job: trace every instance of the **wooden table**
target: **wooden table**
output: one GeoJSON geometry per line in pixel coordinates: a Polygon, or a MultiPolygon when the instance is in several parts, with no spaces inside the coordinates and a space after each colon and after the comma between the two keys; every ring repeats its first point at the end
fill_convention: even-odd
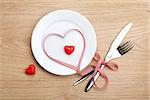
{"type": "MultiPolygon", "coordinates": [[[[97,0],[1,0],[0,3],[0,100],[66,100],[146,100],[150,97],[149,90],[150,80],[147,78],[150,77],[149,71],[150,63],[150,40],[150,6],[148,0],[110,0],[103,0],[105,1],[97,0]],[[112,41],[118,32],[120,31],[123,26],[129,22],[133,22],[133,28],[126,37],[125,41],[129,40],[133,40],[135,45],[134,49],[130,52],[124,56],[119,59],[114,60],[119,66],[119,71],[113,72],[107,69],[105,71],[109,78],[109,84],[107,88],[103,90],[99,91],[94,88],[89,92],[87,93],[84,92],[84,88],[87,82],[86,81],[75,87],[71,85],[74,83],[78,78],[79,80],[79,75],[65,76],[56,76],[49,73],[44,70],[37,64],[32,55],[30,45],[30,41],[32,32],[34,27],[41,17],[50,12],[57,9],[62,9],[62,8],[74,10],[80,13],[89,19],[93,25],[96,31],[98,43],[97,51],[103,56],[106,52],[112,41]],[[26,67],[33,62],[37,67],[37,72],[35,75],[31,76],[24,74],[26,67]]],[[[99,83],[103,81],[98,80],[99,83]]]]}

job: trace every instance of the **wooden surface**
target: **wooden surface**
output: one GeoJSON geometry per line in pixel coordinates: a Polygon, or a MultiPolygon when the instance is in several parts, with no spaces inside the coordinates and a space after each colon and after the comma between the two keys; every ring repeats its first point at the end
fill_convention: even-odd
{"type": "Polygon", "coordinates": [[[150,81],[148,77],[150,77],[149,73],[150,61],[150,41],[148,41],[150,38],[150,9],[149,0],[145,1],[139,0],[113,0],[109,1],[105,0],[104,1],[98,0],[1,0],[0,3],[0,100],[66,100],[148,100],[150,96],[149,91],[150,87],[149,86],[150,81]],[[30,40],[32,32],[34,27],[41,17],[50,12],[57,9],[61,9],[64,8],[69,9],[77,11],[83,15],[88,18],[93,25],[95,29],[97,34],[98,46],[97,50],[104,56],[110,44],[116,35],[121,29],[124,25],[131,21],[134,25],[132,29],[126,37],[125,41],[130,40],[134,40],[135,46],[133,50],[124,56],[119,59],[114,60],[119,66],[119,71],[113,72],[107,69],[105,71],[109,78],[109,84],[107,88],[101,91],[97,91],[94,87],[90,92],[86,93],[83,91],[87,81],[75,87],[71,85],[80,77],[77,75],[67,76],[65,77],[52,75],[44,70],[37,64],[32,55],[30,45],[30,40]],[[37,68],[37,73],[33,76],[27,76],[24,72],[26,67],[31,63],[36,64],[37,68]]]}

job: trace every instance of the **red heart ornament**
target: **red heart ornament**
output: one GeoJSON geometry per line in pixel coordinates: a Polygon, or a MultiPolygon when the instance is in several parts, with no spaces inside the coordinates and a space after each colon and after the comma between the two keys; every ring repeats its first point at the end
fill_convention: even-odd
{"type": "Polygon", "coordinates": [[[69,55],[72,54],[75,48],[74,46],[66,46],[65,45],[64,50],[66,53],[67,54],[69,55]]]}
{"type": "Polygon", "coordinates": [[[31,75],[35,74],[36,69],[35,66],[36,65],[30,64],[28,68],[27,68],[25,72],[27,73],[25,74],[31,75]]]}

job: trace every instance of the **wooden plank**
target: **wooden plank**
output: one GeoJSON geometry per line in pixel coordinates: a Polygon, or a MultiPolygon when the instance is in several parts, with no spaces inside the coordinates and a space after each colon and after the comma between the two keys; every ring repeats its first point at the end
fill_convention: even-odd
{"type": "MultiPolygon", "coordinates": [[[[150,54],[150,50],[148,41],[150,34],[150,13],[149,4],[148,0],[143,1],[139,0],[133,0],[135,1],[127,0],[102,0],[104,1],[96,0],[32,0],[1,0],[0,3],[0,69],[0,100],[33,100],[37,99],[39,100],[43,99],[50,100],[54,99],[57,100],[148,100],[149,95],[150,95],[148,90],[149,86],[148,76],[149,70],[148,65],[150,60],[148,56],[150,54]],[[35,61],[32,55],[30,45],[30,40],[33,29],[39,19],[47,13],[57,9],[61,9],[64,8],[69,9],[77,11],[83,15],[88,18],[93,25],[96,31],[97,35],[98,42],[98,46],[97,50],[104,56],[110,44],[116,35],[121,29],[124,25],[131,21],[134,25],[132,29],[124,41],[130,40],[134,40],[135,46],[133,50],[126,55],[121,58],[114,61],[119,65],[119,70],[115,72],[110,71],[106,69],[106,72],[108,76],[110,81],[108,86],[105,90],[99,91],[94,88],[88,93],[83,92],[86,82],[76,87],[71,86],[79,77],[78,75],[74,75],[65,77],[56,76],[48,73],[41,68],[35,61]],[[24,74],[24,69],[31,63],[37,64],[37,71],[36,75],[32,76],[28,76],[24,74]]],[[[103,81],[99,80],[99,84],[103,81]]]]}

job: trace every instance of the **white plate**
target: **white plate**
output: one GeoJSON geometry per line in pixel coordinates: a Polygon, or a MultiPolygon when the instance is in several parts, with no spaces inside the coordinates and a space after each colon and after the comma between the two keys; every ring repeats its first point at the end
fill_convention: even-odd
{"type": "MultiPolygon", "coordinates": [[[[39,21],[34,29],[32,36],[31,45],[32,51],[35,58],[40,65],[47,71],[57,75],[71,75],[76,73],[77,72],[64,66],[54,61],[47,56],[43,50],[42,45],[43,37],[53,32],[60,34],[64,34],[67,30],[75,28],[80,30],[82,31],[86,41],[86,47],[85,51],[80,67],[81,70],[85,68],[91,61],[96,51],[96,46],[97,42],[96,39],[96,35],[95,31],[93,27],[90,23],[85,17],[74,11],[68,10],[57,10],[50,13],[45,16],[39,21]]],[[[55,36],[50,36],[45,44],[46,45],[49,45],[49,47],[47,46],[48,50],[50,51],[50,55],[52,55],[52,56],[62,60],[63,61],[71,64],[76,65],[79,59],[81,52],[81,51],[83,48],[83,41],[81,38],[81,34],[74,32],[76,34],[70,34],[70,33],[63,39],[58,38],[55,36]],[[63,50],[63,46],[68,44],[70,45],[74,45],[75,47],[75,51],[70,55],[66,55],[63,50]],[[58,39],[53,39],[56,37],[58,39]],[[54,42],[56,43],[51,43],[54,42]]]]}

